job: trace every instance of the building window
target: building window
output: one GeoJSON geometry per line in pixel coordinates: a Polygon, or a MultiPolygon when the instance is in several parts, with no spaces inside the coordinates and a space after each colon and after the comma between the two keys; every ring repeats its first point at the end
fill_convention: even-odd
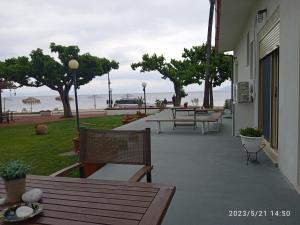
{"type": "Polygon", "coordinates": [[[247,44],[246,42],[247,46],[246,45],[247,49],[247,66],[249,66],[250,62],[249,57],[250,59],[250,50],[249,52],[250,44],[250,36],[248,31],[247,36],[247,44]]]}
{"type": "Polygon", "coordinates": [[[250,78],[252,81],[253,77],[253,69],[254,65],[253,64],[254,60],[253,56],[254,58],[254,45],[253,41],[251,41],[250,46],[250,78]]]}

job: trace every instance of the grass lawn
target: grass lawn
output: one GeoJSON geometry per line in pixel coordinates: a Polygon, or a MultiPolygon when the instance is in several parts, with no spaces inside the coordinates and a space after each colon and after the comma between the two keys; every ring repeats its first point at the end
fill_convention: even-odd
{"type": "MultiPolygon", "coordinates": [[[[73,145],[72,140],[76,135],[76,124],[74,119],[67,120],[56,122],[47,122],[49,134],[47,135],[36,135],[35,133],[34,124],[28,125],[19,125],[7,127],[0,127],[0,164],[1,164],[9,160],[20,159],[27,163],[31,166],[31,174],[40,175],[48,175],[77,161],[78,157],[73,155],[60,156],[63,153],[73,151],[73,145]]],[[[102,129],[112,129],[121,125],[122,116],[105,116],[107,117],[88,118],[80,119],[81,122],[88,124],[96,124],[96,126],[87,125],[87,126],[102,129]]]]}

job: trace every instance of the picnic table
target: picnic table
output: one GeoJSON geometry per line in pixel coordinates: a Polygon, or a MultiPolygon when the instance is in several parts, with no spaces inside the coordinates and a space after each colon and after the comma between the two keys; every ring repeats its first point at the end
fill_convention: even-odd
{"type": "Polygon", "coordinates": [[[201,123],[201,126],[202,134],[204,134],[209,131],[214,131],[219,132],[219,123],[222,123],[222,113],[220,112],[211,111],[200,109],[197,107],[191,107],[185,108],[179,107],[175,107],[171,109],[172,111],[172,118],[159,118],[151,117],[145,121],[148,122],[155,122],[159,125],[158,126],[157,132],[160,133],[162,132],[161,125],[161,123],[173,123],[173,129],[174,129],[178,126],[191,126],[195,129],[197,127],[197,123],[201,123]],[[178,117],[178,112],[193,112],[193,113],[190,117],[189,113],[187,116],[182,117],[178,117]],[[216,129],[214,130],[210,130],[209,127],[209,123],[216,123],[216,129]]]}
{"type": "MultiPolygon", "coordinates": [[[[175,192],[175,186],[170,186],[151,183],[143,183],[116,181],[95,180],[89,179],[60,177],[38,176],[27,176],[27,189],[38,188],[42,189],[44,193],[41,203],[45,207],[42,214],[20,224],[29,225],[43,224],[52,225],[93,225],[97,224],[124,225],[156,225],[161,223],[175,192]]],[[[4,184],[0,180],[0,196],[5,196],[4,184]]],[[[0,206],[0,210],[4,210],[5,206],[0,206]]],[[[0,224],[4,223],[0,219],[0,224]]]]}

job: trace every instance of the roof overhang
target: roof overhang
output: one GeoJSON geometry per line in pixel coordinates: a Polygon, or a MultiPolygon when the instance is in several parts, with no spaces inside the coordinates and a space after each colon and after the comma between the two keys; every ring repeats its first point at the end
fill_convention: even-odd
{"type": "Polygon", "coordinates": [[[218,51],[223,52],[230,51],[234,50],[234,48],[241,35],[243,30],[244,30],[252,10],[257,1],[258,0],[217,0],[216,3],[216,40],[215,40],[218,51]]]}

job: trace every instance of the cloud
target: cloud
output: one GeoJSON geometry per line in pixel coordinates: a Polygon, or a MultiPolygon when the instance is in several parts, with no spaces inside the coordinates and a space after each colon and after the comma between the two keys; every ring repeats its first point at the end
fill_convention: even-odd
{"type": "MultiPolygon", "coordinates": [[[[44,52],[50,54],[49,49],[50,42],[65,45],[78,45],[82,53],[89,52],[94,55],[114,59],[120,62],[120,69],[112,72],[112,83],[114,91],[119,93],[136,91],[142,80],[146,80],[149,84],[148,91],[173,91],[171,81],[161,79],[161,75],[155,72],[147,74],[142,74],[131,70],[130,64],[139,61],[144,53],[153,53],[162,54],[168,59],[181,57],[183,48],[204,43],[206,38],[209,1],[205,0],[126,0],[91,0],[87,1],[77,0],[70,1],[66,0],[16,0],[12,1],[2,0],[0,11],[0,60],[11,57],[29,54],[33,49],[42,48],[44,52]]],[[[81,88],[80,93],[84,94],[93,90],[102,93],[107,91],[104,78],[98,78],[81,88]]],[[[21,94],[37,93],[35,88],[23,88],[17,91],[21,94]]],[[[46,95],[53,93],[47,87],[39,88],[39,93],[46,95]]]]}

